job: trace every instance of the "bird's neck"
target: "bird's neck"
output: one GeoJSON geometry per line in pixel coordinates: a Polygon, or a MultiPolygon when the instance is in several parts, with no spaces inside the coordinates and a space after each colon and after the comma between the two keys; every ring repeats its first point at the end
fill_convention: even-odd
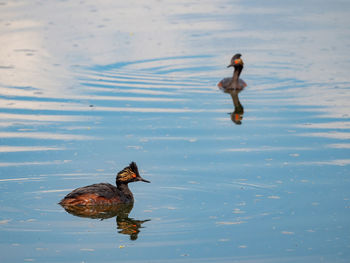
{"type": "Polygon", "coordinates": [[[237,66],[237,68],[236,66],[233,74],[232,83],[234,85],[236,86],[234,87],[238,87],[239,83],[239,77],[243,68],[242,66],[237,66]]]}
{"type": "Polygon", "coordinates": [[[117,189],[118,189],[123,193],[125,197],[131,201],[133,201],[133,195],[129,188],[127,183],[121,183],[117,182],[117,189]]]}

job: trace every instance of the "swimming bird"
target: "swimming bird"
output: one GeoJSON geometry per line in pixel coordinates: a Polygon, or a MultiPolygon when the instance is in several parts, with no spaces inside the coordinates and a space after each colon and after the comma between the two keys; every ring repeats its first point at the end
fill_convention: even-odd
{"type": "Polygon", "coordinates": [[[92,206],[105,205],[124,204],[133,203],[134,201],[133,195],[128,186],[128,183],[140,181],[150,183],[150,181],[146,180],[141,177],[139,173],[138,168],[135,162],[131,162],[129,166],[126,167],[116,175],[116,182],[117,188],[113,185],[106,183],[93,184],[91,185],[75,189],[64,197],[59,204],[63,206],[92,206]]]}
{"type": "Polygon", "coordinates": [[[238,53],[233,56],[230,63],[227,67],[234,67],[234,70],[233,77],[227,78],[222,79],[217,85],[221,90],[243,90],[247,85],[243,80],[239,78],[240,75],[243,69],[244,64],[242,59],[241,58],[242,55],[238,53]]]}

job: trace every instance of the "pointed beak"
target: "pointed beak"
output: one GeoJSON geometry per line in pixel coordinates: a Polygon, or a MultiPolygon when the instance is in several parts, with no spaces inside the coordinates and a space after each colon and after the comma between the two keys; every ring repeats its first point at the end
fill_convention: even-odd
{"type": "Polygon", "coordinates": [[[139,180],[140,181],[148,183],[152,183],[151,182],[147,180],[140,177],[139,180]]]}
{"type": "Polygon", "coordinates": [[[234,66],[231,64],[227,66],[227,68],[232,67],[234,66]]]}

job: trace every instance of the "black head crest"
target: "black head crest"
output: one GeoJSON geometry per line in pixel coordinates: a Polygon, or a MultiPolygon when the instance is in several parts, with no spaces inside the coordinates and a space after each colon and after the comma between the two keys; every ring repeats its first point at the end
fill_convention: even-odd
{"type": "Polygon", "coordinates": [[[237,59],[241,58],[242,55],[239,53],[235,54],[232,58],[233,59],[237,59]]]}
{"type": "Polygon", "coordinates": [[[135,172],[136,176],[140,177],[138,176],[140,176],[139,173],[138,168],[135,162],[131,162],[129,165],[129,167],[134,174],[135,172]]]}

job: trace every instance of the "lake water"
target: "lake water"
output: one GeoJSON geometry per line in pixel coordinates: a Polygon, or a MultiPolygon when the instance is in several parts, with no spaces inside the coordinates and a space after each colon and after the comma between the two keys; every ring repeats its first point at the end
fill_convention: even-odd
{"type": "Polygon", "coordinates": [[[2,1],[0,7],[0,262],[9,262],[301,262],[350,262],[350,76],[350,52],[349,1],[230,1],[226,0],[212,1],[152,0],[147,2],[135,1],[2,1]],[[143,177],[152,184],[137,183],[130,185],[135,197],[134,206],[106,215],[103,220],[72,215],[56,203],[72,189],[94,183],[105,182],[114,183],[116,173],[132,161],[136,162],[143,177]],[[215,86],[221,79],[232,75],[232,69],[226,67],[235,53],[241,53],[245,66],[241,76],[249,86],[238,95],[243,109],[235,109],[230,94],[223,93],[215,86]]]}

